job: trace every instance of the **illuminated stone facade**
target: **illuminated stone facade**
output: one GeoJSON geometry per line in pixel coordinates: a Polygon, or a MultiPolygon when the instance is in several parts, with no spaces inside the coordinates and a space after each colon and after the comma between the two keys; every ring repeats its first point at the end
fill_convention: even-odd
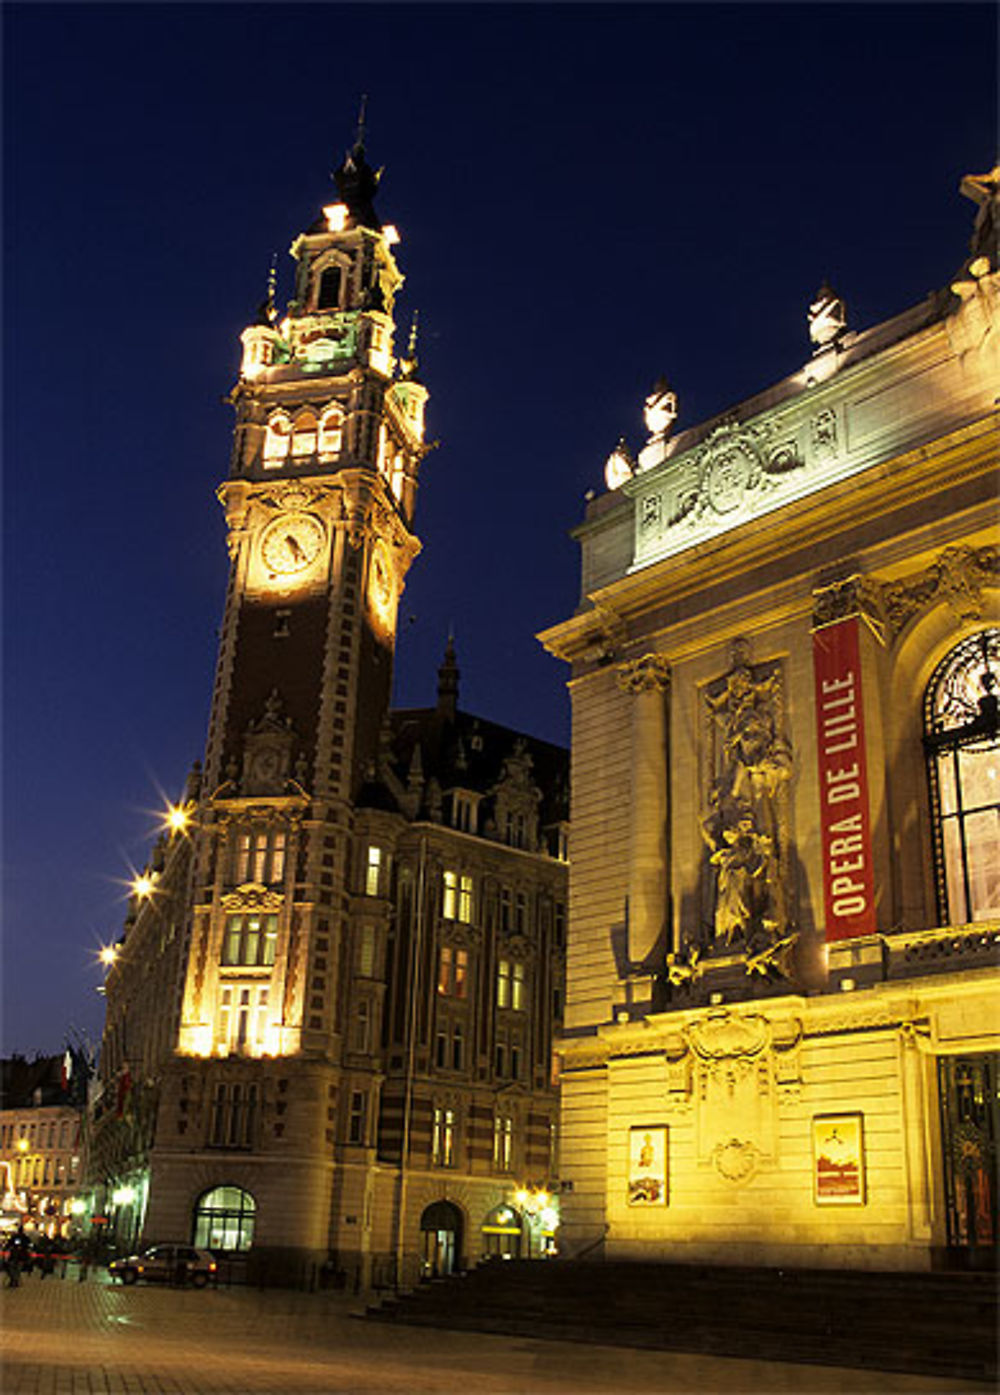
{"type": "Polygon", "coordinates": [[[376,180],[359,142],[335,176],[340,196],[293,245],[295,296],[280,319],[271,289],[254,325],[245,330],[230,475],[220,489],[231,560],[206,752],[152,857],[152,887],[138,890],[108,979],[101,1096],[95,1111],[94,1173],[107,1194],[132,1187],[132,1212],[113,1218],[121,1235],[209,1244],[271,1278],[340,1274],[350,1282],[388,1281],[478,1258],[501,1228],[482,1228],[520,1186],[543,1187],[553,1175],[556,1095],[552,1080],[553,1014],[561,1012],[568,754],[458,710],[458,669],[449,644],[435,705],[416,711],[390,712],[398,600],[419,544],[412,527],[428,394],[418,379],[413,336],[406,355],[395,356],[393,302],[402,281],[392,250],[398,235],[375,217],[376,180]]]}
{"type": "Polygon", "coordinates": [[[1000,917],[1000,785],[997,488],[1000,276],[996,252],[998,171],[962,185],[979,206],[971,254],[951,285],[891,321],[858,333],[848,331],[843,302],[826,286],[809,311],[814,353],[801,370],[720,418],[671,435],[677,401],[661,381],[645,404],[649,439],[636,458],[621,444],[608,463],[609,492],[592,500],[580,529],[583,582],[578,612],[540,638],[572,667],[572,863],[562,1086],[563,1250],[621,1257],[913,1268],[944,1262],[975,1264],[995,1253],[1000,917]]]}

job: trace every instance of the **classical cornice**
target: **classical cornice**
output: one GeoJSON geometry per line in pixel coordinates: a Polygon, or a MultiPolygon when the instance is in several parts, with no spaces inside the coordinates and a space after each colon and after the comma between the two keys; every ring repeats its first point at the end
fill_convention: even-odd
{"type": "Polygon", "coordinates": [[[540,633],[537,637],[552,655],[570,662],[582,660],[602,639],[599,615],[612,611],[626,627],[638,625],[652,612],[773,563],[787,565],[789,557],[817,550],[825,541],[855,529],[860,517],[868,523],[927,497],[939,495],[996,470],[997,413],[992,412],[942,437],[874,465],[791,503],[762,520],[751,520],[618,578],[586,597],[591,607],[540,633]]]}

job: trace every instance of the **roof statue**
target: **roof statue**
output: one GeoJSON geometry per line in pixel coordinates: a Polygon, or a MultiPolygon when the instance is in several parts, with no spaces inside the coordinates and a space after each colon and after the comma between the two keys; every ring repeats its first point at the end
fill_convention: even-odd
{"type": "Polygon", "coordinates": [[[846,329],[847,319],[846,304],[825,279],[808,308],[808,325],[810,338],[814,346],[814,353],[818,353],[835,343],[842,337],[846,329]]]}
{"type": "Polygon", "coordinates": [[[677,416],[678,410],[678,397],[664,377],[659,377],[645,400],[643,414],[646,427],[650,434],[648,442],[639,455],[639,470],[647,470],[662,462],[668,454],[666,442],[677,416]]]}
{"type": "Polygon", "coordinates": [[[960,192],[978,205],[970,247],[973,274],[979,276],[984,274],[1000,260],[998,206],[1000,202],[1000,163],[984,175],[966,175],[959,184],[960,192]],[[985,264],[977,268],[975,264],[978,258],[986,259],[985,264]]]}

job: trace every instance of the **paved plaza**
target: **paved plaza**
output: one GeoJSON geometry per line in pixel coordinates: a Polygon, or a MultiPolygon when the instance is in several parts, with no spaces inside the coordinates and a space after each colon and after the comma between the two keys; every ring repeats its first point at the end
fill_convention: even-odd
{"type": "Polygon", "coordinates": [[[79,1284],[71,1268],[69,1278],[28,1276],[18,1289],[0,1291],[3,1363],[0,1387],[3,1395],[292,1395],[323,1395],[327,1392],[460,1392],[464,1395],[542,1392],[747,1392],[954,1392],[992,1389],[989,1385],[899,1374],[754,1361],[417,1328],[360,1321],[351,1315],[358,1305],[355,1297],[245,1289],[203,1290],[111,1286],[102,1272],[79,1284]]]}

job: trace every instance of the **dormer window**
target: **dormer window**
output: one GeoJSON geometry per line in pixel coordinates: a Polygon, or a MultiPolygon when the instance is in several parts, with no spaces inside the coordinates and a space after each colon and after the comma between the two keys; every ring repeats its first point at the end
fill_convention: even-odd
{"type": "Polygon", "coordinates": [[[264,468],[280,468],[288,454],[291,437],[291,423],[286,415],[279,413],[272,416],[268,421],[264,444],[264,468]]]}
{"type": "Polygon", "coordinates": [[[303,412],[296,418],[292,438],[292,456],[298,458],[315,454],[317,447],[317,441],[318,427],[315,415],[310,412],[303,412]]]}
{"type": "Polygon", "coordinates": [[[325,267],[320,276],[317,294],[316,309],[339,309],[342,280],[342,268],[336,264],[325,267]]]}

